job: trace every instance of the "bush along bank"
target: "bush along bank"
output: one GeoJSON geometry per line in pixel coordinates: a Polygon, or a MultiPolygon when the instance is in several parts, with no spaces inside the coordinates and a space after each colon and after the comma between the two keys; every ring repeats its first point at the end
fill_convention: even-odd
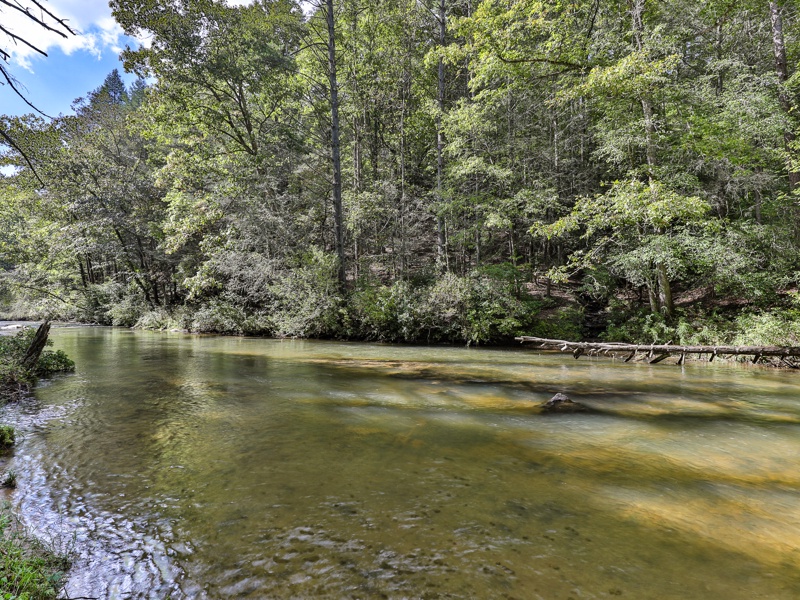
{"type": "MultiPolygon", "coordinates": [[[[433,343],[478,345],[512,343],[516,335],[532,335],[576,339],[582,335],[583,311],[578,303],[561,295],[551,297],[542,289],[531,293],[530,274],[509,265],[486,267],[464,275],[448,273],[437,276],[411,278],[388,282],[362,277],[343,290],[337,283],[334,270],[326,262],[275,275],[271,281],[258,286],[228,286],[214,294],[192,296],[177,305],[157,306],[150,305],[134,290],[121,291],[111,286],[97,286],[92,295],[92,302],[75,301],[71,306],[60,305],[59,319],[154,330],[183,330],[196,333],[206,333],[409,343],[433,343]]],[[[53,306],[40,306],[31,301],[28,305],[17,304],[13,314],[34,318],[44,307],[52,314],[53,306]]]]}
{"type": "MultiPolygon", "coordinates": [[[[25,328],[14,335],[6,336],[0,336],[0,405],[15,399],[29,392],[31,388],[36,382],[38,378],[61,372],[66,372],[74,370],[74,362],[61,350],[52,351],[41,348],[36,357],[31,351],[34,344],[37,340],[37,330],[33,328],[25,328]]],[[[41,342],[44,346],[52,346],[52,340],[46,339],[41,342]]]]}

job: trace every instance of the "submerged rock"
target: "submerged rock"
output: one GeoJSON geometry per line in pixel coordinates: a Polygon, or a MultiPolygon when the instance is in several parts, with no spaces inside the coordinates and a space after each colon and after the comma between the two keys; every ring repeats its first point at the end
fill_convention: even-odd
{"type": "Polygon", "coordinates": [[[566,394],[561,393],[557,393],[548,401],[539,405],[543,413],[565,413],[588,412],[590,409],[582,404],[572,401],[566,394]]]}

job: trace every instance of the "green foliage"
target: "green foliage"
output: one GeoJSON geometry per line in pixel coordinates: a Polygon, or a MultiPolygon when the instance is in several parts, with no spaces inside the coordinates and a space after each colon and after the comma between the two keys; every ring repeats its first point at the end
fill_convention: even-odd
{"type": "Polygon", "coordinates": [[[229,302],[219,299],[214,299],[200,307],[193,315],[191,322],[190,329],[195,332],[204,333],[241,334],[246,333],[246,326],[247,316],[241,308],[229,302]]]}
{"type": "Polygon", "coordinates": [[[676,335],[680,325],[674,326],[669,323],[662,314],[636,310],[632,311],[620,310],[604,332],[602,338],[606,341],[647,344],[687,343],[676,335]]]}
{"type": "Polygon", "coordinates": [[[269,288],[272,295],[270,317],[274,327],[273,334],[282,337],[329,337],[338,333],[340,310],[343,301],[337,278],[337,257],[315,248],[297,259],[297,265],[292,269],[278,274],[269,288]]]}
{"type": "MultiPolygon", "coordinates": [[[[32,370],[22,366],[22,361],[36,333],[36,328],[25,328],[13,335],[5,336],[0,336],[0,399],[5,400],[17,392],[25,389],[34,383],[39,376],[45,376],[60,372],[66,372],[74,370],[74,362],[61,350],[44,350],[41,354],[37,363],[32,370]]],[[[52,345],[52,340],[48,340],[47,345],[52,345]]]]}
{"type": "Polygon", "coordinates": [[[44,350],[40,356],[35,369],[35,373],[39,376],[45,376],[56,373],[63,372],[68,372],[74,370],[75,364],[66,354],[63,350],[48,351],[44,350]]]}
{"type": "Polygon", "coordinates": [[[0,510],[0,592],[4,600],[55,600],[61,592],[66,581],[66,573],[72,561],[67,554],[50,547],[29,533],[13,514],[8,503],[4,503],[0,510]]]}
{"type": "MultiPolygon", "coordinates": [[[[479,344],[509,340],[528,331],[536,322],[541,303],[515,289],[516,279],[494,278],[484,272],[477,272],[465,277],[448,274],[431,283],[413,284],[407,281],[396,282],[390,286],[363,285],[350,296],[348,307],[349,335],[371,340],[402,342],[438,342],[479,344]]],[[[500,269],[504,275],[509,276],[508,270],[500,269]]]]}
{"type": "Polygon", "coordinates": [[[5,476],[0,484],[0,487],[11,489],[15,489],[17,486],[17,476],[15,471],[10,470],[5,473],[5,476]]]}
{"type": "Polygon", "coordinates": [[[107,314],[110,320],[110,324],[117,326],[132,327],[136,325],[149,308],[146,302],[137,293],[130,293],[124,295],[116,301],[110,302],[107,314]]]}
{"type": "Polygon", "coordinates": [[[729,310],[693,308],[680,310],[675,319],[669,322],[661,315],[636,310],[630,311],[621,306],[613,307],[611,321],[603,336],[603,340],[647,344],[659,344],[670,343],[688,345],[794,346],[800,345],[800,299],[796,293],[782,302],[782,306],[762,311],[752,306],[742,309],[734,308],[729,310]]]}
{"type": "Polygon", "coordinates": [[[10,448],[14,445],[16,441],[15,430],[12,426],[4,425],[0,425],[0,450],[6,450],[10,448]]]}
{"type": "Polygon", "coordinates": [[[582,308],[574,306],[566,306],[544,311],[532,326],[519,334],[552,339],[575,341],[583,339],[584,335],[583,328],[585,314],[582,308]]]}
{"type": "Polygon", "coordinates": [[[347,333],[361,339],[391,342],[413,341],[420,335],[419,310],[416,291],[408,281],[402,280],[387,286],[377,285],[373,282],[362,282],[350,295],[347,306],[347,313],[350,329],[347,333]]]}

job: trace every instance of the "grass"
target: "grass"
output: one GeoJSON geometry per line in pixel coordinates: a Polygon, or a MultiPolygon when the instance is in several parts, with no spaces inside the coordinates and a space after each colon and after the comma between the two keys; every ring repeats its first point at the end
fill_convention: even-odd
{"type": "Polygon", "coordinates": [[[66,575],[71,563],[69,555],[52,548],[31,534],[19,521],[13,513],[8,503],[3,503],[0,507],[0,600],[48,600],[57,598],[66,583],[66,575]]]}

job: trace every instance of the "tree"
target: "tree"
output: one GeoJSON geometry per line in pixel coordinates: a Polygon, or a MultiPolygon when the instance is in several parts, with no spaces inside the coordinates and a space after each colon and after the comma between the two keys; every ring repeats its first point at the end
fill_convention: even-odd
{"type": "Polygon", "coordinates": [[[149,117],[149,135],[166,143],[159,179],[168,204],[165,247],[186,257],[178,270],[193,297],[200,298],[233,288],[251,303],[264,301],[271,276],[296,249],[314,245],[317,231],[306,227],[300,214],[313,212],[301,175],[306,153],[299,99],[302,93],[297,77],[296,59],[302,32],[302,13],[294,1],[280,0],[232,9],[219,4],[200,1],[185,1],[178,12],[172,3],[115,2],[115,15],[128,32],[148,31],[154,40],[150,48],[128,49],[123,53],[128,68],[157,78],[144,108],[149,117]]]}
{"type": "Polygon", "coordinates": [[[534,233],[550,237],[581,230],[581,236],[587,243],[587,249],[573,253],[568,267],[555,272],[553,277],[564,279],[570,271],[590,270],[606,264],[617,275],[636,286],[647,287],[651,311],[671,318],[674,312],[670,281],[686,268],[687,258],[693,251],[693,236],[702,225],[710,206],[700,198],[682,196],[653,181],[646,183],[634,179],[615,183],[605,194],[580,198],[570,214],[549,225],[534,226],[534,233]]]}
{"type": "Polygon", "coordinates": [[[345,286],[346,270],[344,248],[344,231],[342,197],[342,175],[340,150],[339,87],[337,72],[336,39],[335,17],[333,0],[327,0],[321,8],[324,12],[327,31],[327,46],[328,62],[327,66],[329,86],[331,119],[330,143],[333,180],[332,185],[333,192],[334,232],[336,252],[339,261],[338,274],[340,285],[345,286]]]}
{"type": "MultiPolygon", "coordinates": [[[[76,265],[78,281],[69,291],[79,289],[86,299],[97,291],[96,287],[112,283],[124,290],[129,283],[135,286],[148,306],[171,305],[177,300],[172,278],[173,265],[160,247],[164,205],[162,196],[155,187],[148,149],[142,136],[135,132],[130,122],[134,110],[117,72],[111,72],[101,86],[73,104],[76,115],[58,117],[48,124],[40,123],[36,130],[29,127],[20,138],[24,150],[48,185],[41,190],[25,178],[30,176],[24,169],[15,178],[21,190],[27,189],[27,198],[18,206],[26,212],[34,208],[47,220],[48,238],[44,247],[52,257],[64,257],[68,265],[76,265]]],[[[18,269],[17,280],[24,284],[25,273],[18,269]]]]}

